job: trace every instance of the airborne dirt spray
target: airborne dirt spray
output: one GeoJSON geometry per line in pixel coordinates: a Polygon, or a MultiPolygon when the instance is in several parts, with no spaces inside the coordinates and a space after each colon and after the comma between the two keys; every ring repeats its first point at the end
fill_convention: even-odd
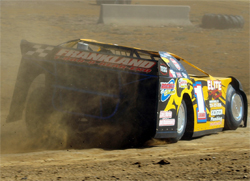
{"type": "MultiPolygon", "coordinates": [[[[46,127],[47,132],[39,133],[35,136],[30,136],[25,119],[26,116],[25,111],[21,120],[6,124],[5,122],[9,109],[13,91],[21,58],[20,47],[20,39],[27,39],[39,43],[58,44],[66,40],[82,37],[82,28],[79,27],[81,31],[74,35],[68,30],[64,31],[65,27],[72,24],[77,20],[67,18],[65,13],[74,10],[79,9],[78,13],[89,13],[88,9],[83,10],[85,3],[81,8],[77,7],[73,7],[69,11],[67,2],[63,3],[59,10],[55,8],[62,2],[25,2],[22,1],[18,2],[2,2],[2,17],[6,18],[1,22],[2,32],[1,40],[3,44],[1,54],[2,63],[1,70],[2,75],[1,80],[2,85],[1,100],[1,149],[2,153],[22,152],[39,150],[44,149],[84,148],[91,147],[101,147],[104,145],[112,145],[112,140],[118,147],[121,142],[120,138],[124,138],[129,134],[128,130],[132,127],[130,124],[114,125],[115,124],[98,125],[97,122],[94,126],[88,123],[89,121],[80,120],[84,128],[74,127],[69,127],[78,118],[72,117],[64,117],[57,113],[52,113],[43,121],[47,122],[46,127]],[[72,138],[74,141],[68,141],[68,138],[72,138]],[[51,133],[52,137],[47,136],[51,133]],[[77,140],[81,140],[80,144],[77,140]],[[60,26],[55,27],[56,24],[60,26]],[[127,125],[129,128],[125,129],[127,125]],[[72,144],[76,142],[78,144],[72,144]],[[10,17],[10,12],[12,12],[10,17]]],[[[38,80],[38,83],[33,81],[29,94],[38,87],[45,80],[38,80]]],[[[94,97],[84,108],[90,111],[95,110],[95,106],[91,105],[91,101],[96,102],[94,97]]],[[[66,104],[64,109],[68,111],[72,111],[72,107],[66,104]]],[[[85,27],[87,22],[83,21],[81,16],[81,21],[85,27]]],[[[98,82],[99,75],[93,78],[98,82]]],[[[72,105],[76,102],[71,101],[72,105]]],[[[113,92],[110,88],[108,91],[113,92]]],[[[97,24],[96,21],[92,23],[97,24]]],[[[94,6],[95,9],[99,8],[94,6]]],[[[39,131],[39,125],[37,130],[39,131]]]]}
{"type": "MultiPolygon", "coordinates": [[[[136,101],[139,95],[139,84],[136,82],[127,86],[123,86],[140,78],[139,74],[137,76],[126,73],[122,75],[119,72],[111,70],[101,70],[97,68],[74,66],[67,64],[62,64],[57,67],[56,78],[43,76],[42,74],[33,81],[28,93],[28,97],[26,101],[22,124],[26,125],[23,131],[26,134],[21,134],[20,130],[14,132],[16,136],[19,134],[17,139],[14,139],[15,145],[14,152],[22,151],[29,151],[41,149],[88,148],[94,147],[109,148],[118,148],[142,144],[140,138],[143,132],[140,127],[141,123],[137,114],[142,111],[146,104],[140,101],[141,107],[136,101]],[[73,91],[66,89],[60,89],[52,88],[56,85],[71,87],[73,91]],[[105,95],[117,95],[115,96],[103,96],[98,93],[105,95]]],[[[28,71],[27,74],[18,74],[18,76],[29,76],[28,71]]],[[[2,147],[6,150],[7,144],[2,147]]],[[[23,82],[18,82],[19,86],[23,82]]],[[[18,102],[13,103],[18,105],[18,102]]]]}

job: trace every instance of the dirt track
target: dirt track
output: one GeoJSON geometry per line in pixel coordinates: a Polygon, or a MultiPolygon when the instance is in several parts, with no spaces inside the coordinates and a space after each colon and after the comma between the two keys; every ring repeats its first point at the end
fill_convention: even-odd
{"type": "MultiPolygon", "coordinates": [[[[188,27],[120,27],[115,25],[109,26],[101,24],[96,24],[99,14],[99,7],[92,1],[82,0],[77,2],[68,2],[58,1],[48,2],[36,1],[32,2],[26,1],[1,1],[1,153],[1,180],[8,180],[145,180],[216,180],[249,179],[250,163],[249,165],[250,145],[249,139],[250,128],[240,128],[235,131],[228,131],[188,141],[181,141],[176,144],[168,144],[154,140],[149,141],[145,148],[118,150],[88,149],[84,150],[59,150],[51,151],[31,149],[33,143],[27,135],[24,121],[7,124],[5,122],[8,111],[21,56],[19,45],[21,38],[33,42],[55,45],[72,39],[83,38],[89,38],[104,42],[114,43],[146,49],[161,50],[172,52],[183,57],[214,76],[235,76],[240,80],[245,91],[249,94],[249,1],[222,1],[218,2],[212,1],[178,1],[174,2],[168,1],[154,1],[154,4],[176,4],[187,5],[191,6],[190,19],[194,26],[188,27]],[[208,30],[200,28],[201,18],[206,13],[216,13],[242,15],[246,21],[243,29],[216,30],[212,29],[208,30]]],[[[149,1],[139,1],[134,0],[133,3],[144,4],[153,4],[149,1]]]]}
{"type": "Polygon", "coordinates": [[[148,147],[136,149],[114,150],[91,149],[83,150],[38,151],[40,152],[17,154],[6,154],[2,155],[2,164],[1,168],[3,180],[19,180],[27,178],[29,180],[122,180],[200,180],[225,180],[244,179],[248,180],[250,176],[249,171],[250,167],[249,162],[250,155],[249,150],[249,127],[245,129],[241,128],[236,131],[230,131],[204,137],[190,141],[181,141],[176,144],[166,144],[163,142],[150,141],[149,145],[157,144],[157,146],[148,147]]]}

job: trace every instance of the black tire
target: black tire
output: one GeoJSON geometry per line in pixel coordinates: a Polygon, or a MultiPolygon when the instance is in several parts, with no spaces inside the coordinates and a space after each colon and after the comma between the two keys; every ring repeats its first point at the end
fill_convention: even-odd
{"type": "Polygon", "coordinates": [[[177,137],[175,138],[171,138],[170,137],[169,142],[174,143],[178,142],[183,136],[185,132],[187,124],[187,109],[186,104],[184,100],[182,100],[180,107],[178,111],[177,120],[177,137]],[[178,124],[182,123],[181,124],[181,125],[178,124]],[[182,119],[181,117],[182,115],[182,119]]]}
{"type": "Polygon", "coordinates": [[[220,29],[224,29],[225,23],[225,22],[222,15],[220,14],[219,14],[214,17],[216,17],[215,22],[215,27],[213,28],[220,29]]]}
{"type": "Polygon", "coordinates": [[[232,15],[214,14],[205,14],[202,18],[202,22],[201,27],[203,28],[212,29],[210,28],[220,29],[237,28],[243,28],[244,24],[244,18],[241,16],[236,15],[232,15]]]}
{"type": "Polygon", "coordinates": [[[227,90],[226,101],[226,109],[225,122],[224,129],[227,130],[234,130],[238,128],[242,121],[244,117],[244,101],[242,96],[240,92],[232,87],[232,85],[229,85],[227,90]]]}
{"type": "Polygon", "coordinates": [[[205,14],[202,19],[202,27],[205,28],[209,29],[214,28],[215,24],[215,20],[216,16],[213,14],[205,14]]]}
{"type": "Polygon", "coordinates": [[[231,20],[229,15],[224,15],[225,23],[226,21],[225,27],[226,29],[234,26],[233,22],[231,21],[233,20],[231,20]]]}
{"type": "Polygon", "coordinates": [[[244,18],[241,16],[237,15],[234,17],[238,20],[239,26],[238,24],[238,28],[243,28],[244,24],[244,18]]]}
{"type": "Polygon", "coordinates": [[[239,25],[239,23],[236,17],[234,16],[228,16],[228,18],[229,18],[231,23],[230,27],[235,28],[237,28],[239,25]]]}
{"type": "Polygon", "coordinates": [[[219,15],[221,14],[217,15],[217,24],[215,28],[220,29],[225,29],[232,28],[236,27],[233,25],[235,25],[230,19],[228,15],[219,15]]]}

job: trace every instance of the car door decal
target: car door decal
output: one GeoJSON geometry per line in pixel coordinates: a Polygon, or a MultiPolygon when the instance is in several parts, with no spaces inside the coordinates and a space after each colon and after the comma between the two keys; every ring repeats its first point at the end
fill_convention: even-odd
{"type": "Polygon", "coordinates": [[[193,84],[194,88],[194,94],[196,98],[197,102],[197,106],[196,110],[197,116],[197,122],[200,123],[206,123],[207,121],[206,107],[205,105],[203,93],[202,87],[202,83],[200,82],[195,82],[195,84],[193,84]]]}

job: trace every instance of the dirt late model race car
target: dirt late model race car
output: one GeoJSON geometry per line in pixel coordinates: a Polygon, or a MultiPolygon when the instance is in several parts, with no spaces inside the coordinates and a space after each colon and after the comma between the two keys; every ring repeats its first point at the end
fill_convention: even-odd
{"type": "Polygon", "coordinates": [[[83,131],[88,126],[96,126],[101,124],[124,125],[128,122],[132,125],[128,131],[134,134],[129,139],[146,140],[153,137],[161,139],[168,139],[175,143],[182,138],[196,137],[224,130],[236,130],[240,124],[247,127],[247,99],[240,83],[235,77],[214,77],[193,65],[177,55],[168,52],[144,50],[137,48],[104,43],[88,39],[77,39],[55,46],[31,43],[22,39],[21,46],[22,58],[17,78],[7,122],[11,122],[21,119],[24,110],[27,127],[34,135],[43,129],[49,116],[56,112],[62,115],[61,119],[66,121],[72,131],[79,132],[83,131]],[[188,74],[182,63],[186,63],[205,75],[199,76],[188,74]],[[32,85],[41,74],[45,80],[41,86],[33,90],[32,85]]]}

